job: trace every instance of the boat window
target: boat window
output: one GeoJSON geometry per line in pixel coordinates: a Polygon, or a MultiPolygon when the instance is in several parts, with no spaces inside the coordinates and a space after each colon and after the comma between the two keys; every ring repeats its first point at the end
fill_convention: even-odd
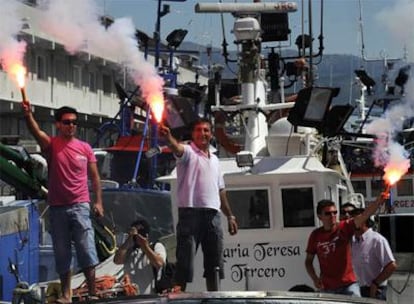
{"type": "Polygon", "coordinates": [[[366,197],[367,196],[366,185],[365,180],[360,180],[362,181],[353,180],[352,183],[354,190],[356,193],[360,193],[366,197]]]}
{"type": "Polygon", "coordinates": [[[270,228],[269,205],[269,193],[267,189],[245,189],[241,190],[237,189],[227,189],[227,194],[231,208],[237,219],[239,229],[261,229],[270,228]]]}
{"type": "Polygon", "coordinates": [[[375,197],[379,196],[381,192],[382,192],[384,188],[384,184],[382,180],[380,179],[376,180],[371,180],[371,197],[375,197]]]}
{"type": "Polygon", "coordinates": [[[410,179],[401,179],[397,184],[397,195],[400,196],[412,196],[413,194],[413,181],[410,179]]]}
{"type": "Polygon", "coordinates": [[[315,225],[314,215],[313,192],[312,187],[303,187],[301,188],[286,188],[281,190],[282,194],[283,218],[284,227],[309,227],[315,225]]]}

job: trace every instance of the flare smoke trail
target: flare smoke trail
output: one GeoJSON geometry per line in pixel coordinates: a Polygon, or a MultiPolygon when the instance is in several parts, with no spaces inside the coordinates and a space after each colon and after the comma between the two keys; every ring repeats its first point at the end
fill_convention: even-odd
{"type": "Polygon", "coordinates": [[[57,38],[65,47],[68,52],[73,54],[80,51],[84,51],[99,55],[105,58],[116,58],[118,62],[126,66],[129,74],[136,84],[140,86],[143,97],[148,101],[148,97],[155,92],[162,96],[163,79],[158,75],[156,69],[151,63],[147,62],[139,50],[137,41],[135,37],[135,27],[131,19],[127,18],[122,18],[116,19],[112,25],[107,29],[99,22],[99,8],[93,0],[40,0],[40,7],[45,14],[40,25],[43,31],[57,38]]]}
{"type": "Polygon", "coordinates": [[[16,9],[15,0],[2,0],[1,5],[2,15],[0,19],[0,61],[6,71],[10,71],[9,70],[13,64],[22,64],[26,49],[26,41],[18,41],[17,36],[20,31],[22,27],[22,20],[18,16],[16,9]]]}
{"type": "MultiPolygon", "coordinates": [[[[389,108],[382,118],[375,120],[367,126],[367,132],[373,134],[377,135],[376,147],[373,155],[375,166],[384,168],[385,173],[392,169],[401,172],[401,175],[405,174],[410,168],[409,152],[405,150],[404,146],[394,140],[397,133],[403,130],[403,124],[406,119],[414,116],[414,82],[410,79],[406,85],[406,95],[401,103],[389,108]]],[[[414,14],[414,2],[411,0],[399,0],[394,2],[394,6],[383,11],[377,16],[380,21],[387,26],[389,30],[402,46],[406,46],[408,53],[414,51],[414,31],[412,26],[406,26],[412,24],[412,17],[414,14]]]]}
{"type": "Polygon", "coordinates": [[[377,136],[376,147],[373,154],[375,166],[384,168],[385,173],[391,168],[396,169],[404,175],[410,167],[409,152],[399,143],[393,139],[397,133],[403,130],[403,124],[406,119],[414,116],[414,82],[410,80],[407,84],[407,95],[401,103],[391,107],[384,113],[383,117],[376,119],[369,124],[366,129],[367,133],[374,134],[377,136]]]}
{"type": "Polygon", "coordinates": [[[380,22],[386,26],[396,40],[396,43],[406,47],[408,52],[407,54],[410,61],[414,60],[414,29],[413,25],[414,5],[414,1],[410,0],[394,0],[392,8],[388,8],[383,10],[377,17],[380,22]]]}

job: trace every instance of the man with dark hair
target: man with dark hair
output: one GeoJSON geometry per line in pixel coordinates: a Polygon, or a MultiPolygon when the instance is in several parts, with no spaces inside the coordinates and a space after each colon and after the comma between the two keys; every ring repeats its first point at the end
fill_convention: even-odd
{"type": "Polygon", "coordinates": [[[71,278],[72,242],[75,246],[78,264],[82,269],[88,285],[89,296],[93,299],[96,295],[95,276],[95,266],[99,263],[94,238],[94,231],[90,217],[91,210],[88,183],[88,172],[90,176],[95,197],[95,201],[92,205],[93,211],[97,216],[102,217],[104,212],[103,208],[99,175],[93,151],[89,144],[80,140],[75,137],[78,120],[78,113],[74,108],[64,107],[57,109],[55,113],[55,125],[58,132],[57,136],[52,137],[41,130],[32,113],[29,101],[23,101],[22,108],[28,128],[40,146],[48,162],[48,196],[50,227],[55,257],[56,269],[60,277],[62,292],[62,297],[57,300],[58,303],[71,303],[71,278]]]}
{"type": "MultiPolygon", "coordinates": [[[[388,242],[382,235],[371,228],[374,224],[371,219],[367,219],[356,231],[352,243],[352,260],[355,272],[357,276],[360,287],[361,295],[364,297],[368,297],[386,300],[387,286],[387,280],[397,268],[396,262],[388,242]]],[[[354,210],[354,215],[356,216],[363,213],[364,209],[363,208],[354,210]]]]}
{"type": "Polygon", "coordinates": [[[355,207],[352,203],[348,202],[347,202],[341,206],[340,213],[340,220],[345,220],[350,218],[354,215],[352,214],[355,209],[355,207]]]}
{"type": "Polygon", "coordinates": [[[224,278],[223,259],[222,253],[223,249],[223,230],[222,232],[220,209],[228,219],[228,230],[231,235],[237,234],[237,224],[236,219],[231,210],[226,194],[224,181],[217,156],[210,152],[210,142],[212,138],[212,127],[209,120],[201,118],[192,125],[192,142],[188,144],[179,143],[172,135],[168,127],[161,125],[159,131],[161,136],[166,139],[177,161],[177,184],[178,191],[177,196],[178,212],[177,236],[175,289],[184,291],[188,282],[192,282],[194,269],[193,264],[197,248],[200,244],[204,255],[204,276],[206,280],[207,291],[217,291],[216,272],[218,268],[220,279],[224,278]]]}
{"type": "Polygon", "coordinates": [[[382,192],[375,202],[369,205],[363,213],[350,219],[345,220],[338,222],[336,204],[330,200],[322,200],[318,202],[317,209],[317,216],[322,223],[322,227],[315,229],[310,235],[306,251],[307,253],[305,263],[306,270],[313,281],[316,288],[324,292],[349,295],[360,296],[359,286],[352,266],[351,249],[351,240],[355,230],[361,226],[379,207],[390,194],[382,192]],[[320,267],[320,273],[318,276],[312,263],[316,254],[320,267]]]}
{"type": "Polygon", "coordinates": [[[150,224],[144,219],[139,219],[132,223],[127,238],[121,246],[117,250],[114,256],[114,263],[119,265],[123,264],[125,273],[128,274],[132,282],[138,285],[140,295],[141,294],[149,294],[154,293],[155,282],[154,273],[154,268],[156,269],[155,273],[159,278],[162,267],[166,264],[166,250],[161,242],[156,242],[152,247],[149,241],[150,224]]]}
{"type": "Polygon", "coordinates": [[[54,115],[55,121],[61,121],[64,114],[74,114],[77,118],[78,114],[77,110],[71,107],[66,106],[62,106],[64,107],[59,108],[56,110],[54,115]]]}

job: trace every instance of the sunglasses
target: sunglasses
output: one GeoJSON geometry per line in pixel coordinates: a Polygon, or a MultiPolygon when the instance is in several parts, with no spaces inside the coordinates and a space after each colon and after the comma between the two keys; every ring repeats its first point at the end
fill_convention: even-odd
{"type": "Polygon", "coordinates": [[[324,212],[325,217],[326,216],[337,215],[338,211],[327,211],[329,212],[324,212]]]}
{"type": "Polygon", "coordinates": [[[69,125],[73,124],[75,127],[78,123],[78,121],[76,120],[71,120],[67,119],[65,120],[61,120],[61,123],[64,125],[69,125]]]}

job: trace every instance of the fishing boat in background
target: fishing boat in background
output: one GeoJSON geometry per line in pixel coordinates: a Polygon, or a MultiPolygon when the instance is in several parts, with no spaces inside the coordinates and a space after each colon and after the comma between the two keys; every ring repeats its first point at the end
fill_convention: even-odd
{"type": "MultiPolygon", "coordinates": [[[[351,104],[335,104],[340,88],[319,86],[315,80],[314,61],[324,50],[322,37],[317,53],[313,49],[311,24],[308,35],[303,34],[296,39],[299,52],[287,55],[272,48],[266,53],[263,45],[289,40],[289,15],[298,11],[296,2],[255,3],[196,3],[196,13],[231,13],[235,18],[233,31],[238,49],[238,79],[222,79],[222,69],[217,69],[208,83],[207,101],[203,85],[164,88],[164,95],[167,105],[164,120],[181,140],[189,140],[188,127],[194,118],[201,114],[212,119],[215,124],[216,143],[214,148],[219,157],[230,203],[240,226],[237,236],[224,235],[225,279],[218,283],[217,292],[205,292],[205,281],[201,276],[203,263],[200,251],[195,258],[195,276],[186,293],[127,297],[120,290],[114,290],[101,302],[160,303],[248,302],[256,303],[382,303],[378,300],[326,294],[315,291],[304,267],[306,243],[310,232],[319,226],[316,210],[317,201],[331,198],[339,209],[346,201],[363,208],[376,194],[368,183],[364,185],[372,192],[359,193],[358,177],[343,146],[351,146],[362,138],[372,140],[374,136],[350,130],[348,121],[356,107],[351,104]],[[292,79],[303,87],[296,92],[286,92],[289,86],[284,79],[292,79]]],[[[158,140],[149,107],[141,93],[134,90],[126,90],[117,82],[115,92],[118,106],[112,119],[107,117],[99,129],[96,143],[112,138],[114,144],[96,149],[103,185],[104,207],[109,218],[105,224],[111,231],[100,241],[106,241],[102,261],[97,270],[98,275],[113,275],[122,279],[122,269],[110,263],[114,247],[121,242],[130,223],[139,216],[147,218],[154,229],[150,237],[166,241],[170,261],[174,261],[174,231],[177,220],[176,195],[178,191],[173,157],[166,146],[158,140]],[[133,119],[140,121],[137,129],[131,128],[133,119]]],[[[9,202],[0,208],[2,249],[0,263],[1,300],[19,303],[24,300],[47,301],[46,289],[55,276],[45,214],[45,183],[35,169],[34,161],[15,145],[1,145],[1,160],[11,170],[1,170],[1,178],[21,190],[27,198],[9,202]],[[28,283],[16,291],[16,285],[24,281],[28,283]]],[[[378,214],[380,231],[390,241],[400,267],[389,281],[389,303],[411,303],[414,293],[412,274],[414,257],[413,240],[413,209],[399,209],[395,200],[391,200],[388,209],[378,214]]],[[[378,190],[383,187],[382,171],[378,169],[378,190]]],[[[74,287],[82,284],[82,275],[74,277],[74,287]]],[[[401,187],[398,182],[392,189],[392,195],[401,187]]]]}

